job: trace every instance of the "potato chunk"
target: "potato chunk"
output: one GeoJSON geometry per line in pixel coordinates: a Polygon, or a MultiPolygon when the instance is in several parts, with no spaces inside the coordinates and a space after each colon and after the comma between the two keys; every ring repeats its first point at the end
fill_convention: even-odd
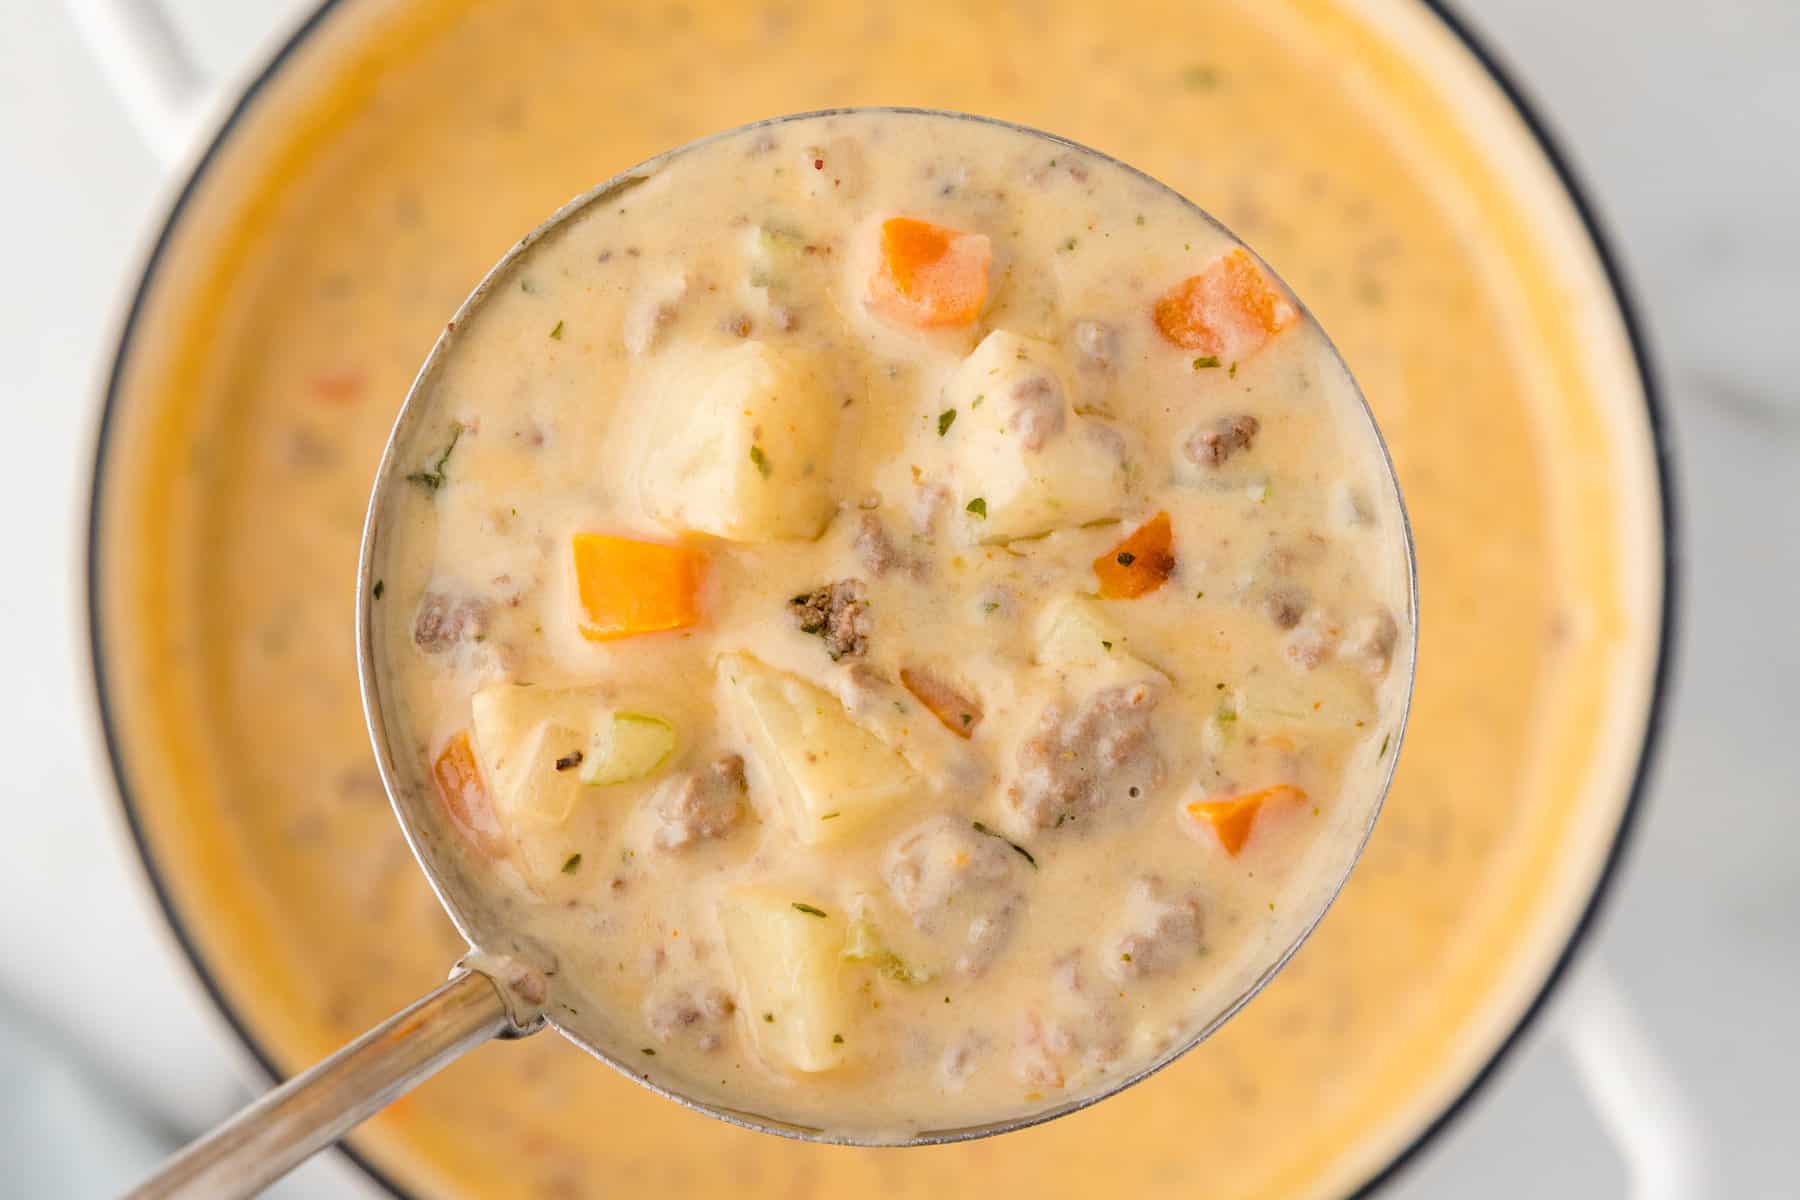
{"type": "Polygon", "coordinates": [[[1086,595],[1069,595],[1051,603],[1040,618],[1037,663],[1064,672],[1088,684],[1101,686],[1133,681],[1162,681],[1165,675],[1132,652],[1130,638],[1110,620],[1097,600],[1086,595]]]}
{"type": "Polygon", "coordinates": [[[985,543],[1003,542],[1118,514],[1126,494],[1125,441],[1109,424],[1073,412],[1067,378],[1053,345],[1001,330],[990,333],[959,366],[946,389],[944,405],[959,414],[942,436],[951,456],[951,485],[970,538],[985,543]]]}
{"type": "Polygon", "coordinates": [[[471,699],[473,741],[495,812],[502,824],[515,833],[551,829],[567,821],[582,786],[576,765],[605,709],[595,694],[587,689],[565,689],[508,683],[481,688],[471,699]],[[558,771],[556,762],[569,760],[575,754],[572,765],[558,771]]]}
{"type": "Polygon", "coordinates": [[[845,999],[840,977],[846,926],[842,914],[824,911],[796,894],[763,885],[730,890],[720,900],[718,914],[726,946],[739,984],[738,1005],[758,1053],[770,1064],[802,1072],[821,1072],[837,1066],[844,1060],[845,999]]]}
{"type": "Polygon", "coordinates": [[[902,756],[851,719],[837,698],[805,681],[738,653],[720,657],[718,669],[726,706],[749,744],[752,758],[773,793],[778,811],[771,815],[783,822],[796,840],[805,845],[823,844],[848,836],[898,806],[925,786],[902,756]]]}
{"type": "Polygon", "coordinates": [[[830,470],[842,399],[825,365],[812,355],[751,340],[723,349],[683,343],[665,349],[641,379],[635,404],[649,417],[636,486],[642,511],[664,525],[744,542],[816,539],[834,513],[836,502],[830,470]]]}

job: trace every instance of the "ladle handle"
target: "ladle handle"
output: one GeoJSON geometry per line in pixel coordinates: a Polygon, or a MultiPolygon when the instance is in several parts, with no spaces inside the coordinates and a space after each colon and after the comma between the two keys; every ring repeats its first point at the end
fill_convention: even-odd
{"type": "Polygon", "coordinates": [[[210,1200],[252,1196],[468,1050],[515,1027],[499,986],[479,971],[463,969],[435,991],[374,1028],[302,1074],[272,1090],[224,1124],[181,1150],[128,1196],[127,1200],[206,1197],[210,1200]]]}

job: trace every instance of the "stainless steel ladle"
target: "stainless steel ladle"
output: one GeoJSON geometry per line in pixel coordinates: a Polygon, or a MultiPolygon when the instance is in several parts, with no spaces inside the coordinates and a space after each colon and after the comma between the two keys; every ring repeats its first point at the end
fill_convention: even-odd
{"type": "MultiPolygon", "coordinates": [[[[1109,1097],[1152,1074],[1209,1036],[1266,984],[1296,951],[1335,897],[1367,838],[1389,784],[1411,697],[1417,592],[1412,538],[1390,460],[1386,472],[1404,538],[1408,591],[1405,631],[1406,696],[1395,725],[1395,751],[1385,756],[1362,835],[1298,934],[1242,993],[1185,1041],[1148,1066],[1097,1092],[1003,1121],[878,1139],[851,1137],[703,1102],[649,1079],[609,1050],[602,1030],[559,1002],[554,974],[536,969],[543,952],[522,942],[460,876],[434,841],[428,791],[398,765],[417,756],[411,743],[389,731],[378,664],[372,591],[390,513],[389,496],[423,454],[418,438],[434,383],[460,330],[537,242],[582,210],[646,180],[695,146],[752,129],[863,111],[988,122],[1105,160],[1106,156],[1049,134],[996,120],[934,110],[889,108],[797,114],[722,133],[644,161],[568,203],[510,249],[467,297],[430,352],[406,397],[381,459],[364,526],[356,599],[357,650],[364,711],[382,780],[412,851],[446,911],[471,948],[442,986],[304,1073],[274,1089],[226,1123],[180,1151],[130,1195],[137,1198],[236,1197],[254,1194],[467,1051],[491,1039],[526,1037],[547,1025],[660,1096],[742,1127],[817,1142],[871,1145],[926,1145],[985,1137],[1040,1123],[1109,1097]]],[[[1365,403],[1363,410],[1378,444],[1379,434],[1365,403]]]]}

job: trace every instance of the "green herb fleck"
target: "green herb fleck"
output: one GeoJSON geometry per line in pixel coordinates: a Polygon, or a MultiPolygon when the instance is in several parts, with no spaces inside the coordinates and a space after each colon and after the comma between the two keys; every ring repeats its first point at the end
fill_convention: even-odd
{"type": "Polygon", "coordinates": [[[943,437],[954,423],[957,415],[957,409],[951,408],[940,413],[937,420],[938,436],[943,437]]]}
{"type": "Polygon", "coordinates": [[[562,340],[563,332],[565,324],[563,320],[559,319],[548,335],[553,340],[562,340]]]}
{"type": "Polygon", "coordinates": [[[826,918],[828,914],[823,910],[812,905],[802,902],[793,902],[792,907],[796,910],[807,915],[819,918],[826,918]]]}
{"type": "Polygon", "coordinates": [[[1391,734],[1385,735],[1378,752],[1378,759],[1384,757],[1388,751],[1391,739],[1391,734]]]}
{"type": "Polygon", "coordinates": [[[1038,865],[1034,856],[1022,846],[998,832],[993,830],[980,821],[973,821],[972,826],[975,831],[984,835],[997,838],[1005,842],[1029,863],[1036,870],[1038,865]]]}
{"type": "Polygon", "coordinates": [[[844,1036],[840,1033],[835,1033],[832,1040],[833,1044],[837,1044],[839,1045],[844,1044],[844,1036]]]}
{"type": "Polygon", "coordinates": [[[993,601],[988,601],[983,603],[982,607],[984,614],[991,614],[999,610],[1000,606],[999,602],[993,601]]]}
{"type": "Polygon", "coordinates": [[[1185,69],[1182,75],[1182,83],[1188,91],[1206,91],[1215,88],[1219,81],[1219,74],[1216,68],[1202,64],[1194,64],[1185,69]]]}
{"type": "Polygon", "coordinates": [[[1205,594],[1203,590],[1196,592],[1196,600],[1204,599],[1205,594]]]}
{"type": "Polygon", "coordinates": [[[762,1019],[767,1023],[774,1023],[774,1016],[772,1012],[764,1012],[762,1015],[762,1019]]]}
{"type": "Polygon", "coordinates": [[[1126,952],[1127,953],[1121,953],[1120,957],[1121,961],[1128,963],[1132,962],[1132,957],[1130,953],[1126,952]]]}
{"type": "Polygon", "coordinates": [[[749,459],[764,479],[768,479],[772,473],[772,468],[766,455],[761,446],[753,444],[749,451],[749,459]]]}
{"type": "Polygon", "coordinates": [[[1146,217],[1140,213],[1136,215],[1135,222],[1137,225],[1142,226],[1146,224],[1146,217]]]}
{"type": "Polygon", "coordinates": [[[820,821],[834,819],[840,816],[841,812],[838,810],[834,810],[820,816],[820,821]]]}
{"type": "Polygon", "coordinates": [[[965,511],[978,518],[985,519],[987,515],[987,505],[984,497],[975,497],[965,507],[965,511]]]}
{"type": "Polygon", "coordinates": [[[1077,238],[1074,236],[1069,236],[1063,244],[1063,250],[1067,252],[1073,252],[1077,247],[1077,238]]]}
{"type": "Polygon", "coordinates": [[[1192,365],[1194,370],[1207,369],[1217,369],[1221,364],[1217,355],[1206,355],[1194,358],[1192,365]]]}
{"type": "Polygon", "coordinates": [[[373,585],[372,590],[372,597],[377,600],[381,599],[385,590],[385,585],[383,580],[377,579],[373,585]]]}
{"type": "Polygon", "coordinates": [[[562,873],[573,875],[579,868],[582,861],[582,854],[578,852],[570,855],[565,861],[562,867],[562,873]]]}
{"type": "Polygon", "coordinates": [[[1102,640],[1101,644],[1106,651],[1109,652],[1113,649],[1113,643],[1108,640],[1102,640]]]}
{"type": "Polygon", "coordinates": [[[577,749],[555,760],[554,769],[558,771],[566,771],[580,765],[584,757],[582,750],[577,749]]]}
{"type": "Polygon", "coordinates": [[[985,398],[985,394],[978,394],[971,403],[972,410],[980,407],[985,398]]]}
{"type": "Polygon", "coordinates": [[[654,1057],[657,1053],[653,1048],[645,1047],[641,1049],[641,1053],[646,1056],[654,1057]]]}
{"type": "Polygon", "coordinates": [[[450,426],[450,439],[430,470],[415,471],[406,476],[407,481],[419,484],[432,492],[440,489],[446,481],[445,467],[463,431],[461,422],[452,422],[450,426]]]}
{"type": "Polygon", "coordinates": [[[960,714],[960,718],[962,725],[966,728],[972,724],[974,718],[972,714],[964,712],[960,714]]]}
{"type": "Polygon", "coordinates": [[[1235,379],[1238,369],[1238,363],[1234,361],[1229,365],[1228,378],[1235,379]]]}
{"type": "Polygon", "coordinates": [[[1128,551],[1122,551],[1116,557],[1116,562],[1121,566],[1129,567],[1135,562],[1136,556],[1132,553],[1128,551]]]}

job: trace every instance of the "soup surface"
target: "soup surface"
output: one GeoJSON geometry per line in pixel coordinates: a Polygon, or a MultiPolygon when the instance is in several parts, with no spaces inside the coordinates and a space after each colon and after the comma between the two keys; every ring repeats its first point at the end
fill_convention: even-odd
{"type": "Polygon", "coordinates": [[[376,555],[375,645],[390,736],[413,748],[410,780],[437,793],[437,841],[484,900],[484,919],[529,935],[522,965],[551,975],[551,1012],[647,1076],[734,1108],[865,1139],[982,1124],[1074,1100],[1175,1050],[1230,1008],[1303,933],[1350,866],[1376,805],[1408,685],[1408,569],[1400,509],[1366,409],[1321,331],[1241,245],[1176,195],[1118,164],[1056,140],[991,122],[872,110],[752,126],[680,152],[609,189],[501,269],[476,311],[456,323],[408,421],[376,555]]]}
{"type": "Polygon", "coordinates": [[[1317,0],[1040,0],[1034,3],[651,4],[561,0],[342,0],[239,126],[185,210],[135,330],[112,429],[101,531],[103,662],[129,790],[161,877],[207,971],[251,1038],[284,1070],[299,1070],[439,983],[463,947],[411,858],[376,777],[358,700],[351,607],[367,491],[398,406],[445,318],[516,238],[571,195],[653,153],[752,118],[851,103],[916,103],[1006,117],[1104,147],[1189,196],[1253,244],[1328,327],[1381,421],[1413,516],[1425,609],[1405,757],[1362,862],[1319,930],[1255,1003],[1178,1064],[1105,1104],[1009,1138],[899,1153],[803,1145],[734,1129],[655,1098],[554,1036],[480,1049],[364,1127],[356,1144],[403,1186],[437,1197],[974,1195],[1271,1197],[1341,1194],[1382,1166],[1484,1062],[1543,977],[1616,822],[1657,626],[1654,586],[1643,583],[1642,427],[1622,424],[1636,386],[1590,248],[1530,142],[1455,43],[1411,4],[1317,0]]]}

